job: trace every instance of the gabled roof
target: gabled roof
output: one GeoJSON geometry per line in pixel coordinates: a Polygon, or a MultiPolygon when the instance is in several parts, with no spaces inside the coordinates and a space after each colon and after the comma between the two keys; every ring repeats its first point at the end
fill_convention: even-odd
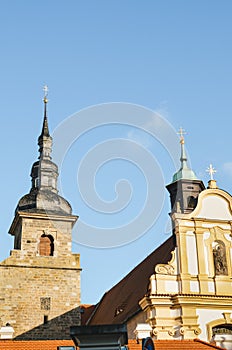
{"type": "Polygon", "coordinates": [[[146,258],[116,285],[106,293],[104,295],[100,301],[96,306],[87,324],[91,325],[106,324],[119,324],[125,322],[134,315],[141,310],[139,302],[147,292],[150,277],[154,272],[155,266],[160,263],[167,263],[171,258],[171,253],[175,248],[175,237],[172,236],[162,244],[146,258]]]}

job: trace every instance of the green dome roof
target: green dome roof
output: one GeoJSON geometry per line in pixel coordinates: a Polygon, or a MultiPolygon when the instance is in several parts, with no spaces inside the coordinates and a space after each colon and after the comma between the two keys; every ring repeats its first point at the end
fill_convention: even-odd
{"type": "Polygon", "coordinates": [[[189,180],[198,180],[193,170],[188,167],[187,162],[187,158],[184,145],[184,139],[182,135],[180,142],[181,146],[181,155],[180,159],[181,163],[181,166],[178,172],[176,172],[173,176],[172,182],[175,182],[182,179],[189,180]]]}
{"type": "Polygon", "coordinates": [[[198,179],[195,174],[194,171],[187,167],[188,168],[180,168],[178,172],[177,172],[173,175],[173,179],[172,182],[173,182],[183,179],[193,180],[197,180],[198,179]]]}

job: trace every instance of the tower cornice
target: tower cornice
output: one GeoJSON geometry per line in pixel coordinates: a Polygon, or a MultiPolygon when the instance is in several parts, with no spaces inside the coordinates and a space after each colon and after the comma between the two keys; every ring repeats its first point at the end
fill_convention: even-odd
{"type": "Polygon", "coordinates": [[[15,233],[15,230],[18,224],[21,224],[21,220],[24,218],[25,219],[42,219],[46,220],[50,219],[50,220],[55,222],[56,221],[71,222],[73,227],[79,217],[75,215],[70,215],[64,214],[66,215],[61,215],[46,213],[39,213],[31,212],[17,211],[9,230],[9,234],[13,235],[14,237],[15,233]]]}

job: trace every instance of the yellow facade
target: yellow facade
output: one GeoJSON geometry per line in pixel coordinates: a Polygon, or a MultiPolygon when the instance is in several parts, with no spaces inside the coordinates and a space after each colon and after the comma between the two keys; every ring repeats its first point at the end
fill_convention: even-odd
{"type": "Polygon", "coordinates": [[[232,324],[231,320],[232,304],[232,198],[228,193],[213,186],[209,183],[209,188],[204,190],[199,194],[196,208],[190,213],[171,213],[176,241],[176,248],[173,252],[173,259],[166,265],[157,265],[153,274],[150,279],[150,293],[140,301],[140,305],[147,315],[147,321],[151,325],[153,334],[158,339],[192,339],[198,337],[203,340],[211,341],[214,334],[214,328],[218,326],[230,329],[232,324]]]}

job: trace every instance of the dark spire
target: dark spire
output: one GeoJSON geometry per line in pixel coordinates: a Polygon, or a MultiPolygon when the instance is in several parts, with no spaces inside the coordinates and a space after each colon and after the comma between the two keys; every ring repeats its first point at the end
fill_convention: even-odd
{"type": "Polygon", "coordinates": [[[47,103],[48,101],[46,97],[45,96],[43,100],[44,102],[44,117],[42,131],[40,137],[47,136],[45,137],[49,137],[50,136],[49,131],[48,125],[47,114],[47,103]]]}
{"type": "Polygon", "coordinates": [[[41,134],[38,139],[39,150],[40,156],[39,154],[39,159],[44,159],[51,160],[52,144],[52,138],[49,133],[48,123],[47,114],[47,105],[48,101],[47,97],[48,93],[48,88],[45,84],[44,91],[45,92],[43,100],[44,104],[44,116],[42,129],[41,134]]]}
{"type": "Polygon", "coordinates": [[[35,162],[32,168],[31,176],[32,178],[32,189],[37,189],[48,190],[57,193],[57,184],[58,170],[57,166],[53,163],[51,159],[52,147],[52,138],[49,133],[47,114],[47,108],[48,98],[47,100],[48,89],[46,85],[44,88],[44,96],[43,100],[44,104],[44,115],[42,129],[41,133],[38,139],[39,151],[39,161],[35,162]]]}
{"type": "Polygon", "coordinates": [[[31,179],[32,183],[30,192],[21,198],[16,209],[16,211],[44,212],[50,212],[65,215],[71,215],[72,209],[70,205],[63,197],[59,196],[57,187],[58,171],[57,165],[53,162],[51,157],[52,149],[52,138],[49,133],[47,114],[47,104],[48,102],[47,97],[48,89],[45,85],[44,90],[45,94],[43,99],[44,105],[44,113],[42,131],[38,139],[39,151],[39,156],[37,161],[32,165],[31,174],[31,179]]]}

